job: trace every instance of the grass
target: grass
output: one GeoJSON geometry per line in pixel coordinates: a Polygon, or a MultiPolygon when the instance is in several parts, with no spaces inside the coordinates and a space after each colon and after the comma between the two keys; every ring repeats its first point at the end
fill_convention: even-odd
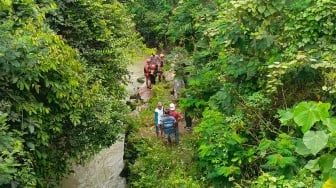
{"type": "Polygon", "coordinates": [[[184,130],[185,123],[182,119],[180,123],[180,145],[164,146],[164,145],[161,139],[156,137],[154,122],[153,118],[154,114],[154,109],[159,101],[163,103],[165,108],[168,108],[169,104],[173,101],[170,91],[172,87],[172,83],[168,82],[161,82],[153,87],[152,91],[152,95],[148,102],[147,107],[141,111],[137,120],[137,131],[133,131],[128,137],[127,142],[132,145],[131,150],[133,153],[133,159],[130,163],[129,168],[128,187],[193,187],[191,188],[205,187],[205,179],[199,171],[197,165],[198,158],[196,140],[196,136],[193,132],[184,130]]]}

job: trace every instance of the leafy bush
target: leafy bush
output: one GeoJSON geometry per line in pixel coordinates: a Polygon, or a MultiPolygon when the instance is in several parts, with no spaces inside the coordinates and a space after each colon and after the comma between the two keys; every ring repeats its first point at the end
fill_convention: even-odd
{"type": "Polygon", "coordinates": [[[141,39],[131,27],[130,20],[121,4],[102,1],[92,4],[85,1],[68,1],[64,3],[76,3],[81,6],[72,6],[73,9],[82,8],[80,12],[65,10],[69,14],[68,21],[74,25],[59,24],[67,27],[61,37],[49,28],[57,28],[56,24],[51,27],[46,21],[46,16],[51,19],[51,14],[62,15],[57,8],[64,10],[62,6],[52,1],[9,0],[0,2],[0,41],[2,45],[0,49],[0,91],[1,105],[0,111],[7,115],[1,122],[2,126],[0,131],[1,147],[1,168],[5,173],[1,175],[0,186],[35,187],[54,187],[62,177],[71,171],[72,164],[82,162],[99,151],[115,142],[127,121],[126,115],[129,110],[122,100],[126,97],[124,85],[127,81],[126,59],[124,55],[140,48],[133,48],[137,44],[141,47],[141,39]],[[98,24],[87,25],[82,22],[75,22],[85,18],[92,18],[98,24]],[[114,34],[108,27],[112,25],[117,28],[114,34]],[[108,16],[104,17],[105,7],[109,8],[108,16]],[[84,32],[90,30],[87,36],[80,32],[81,28],[84,32]],[[6,104],[6,108],[2,108],[2,103],[6,104]],[[80,38],[81,33],[86,39],[80,38]],[[115,45],[120,48],[114,49],[115,45]],[[114,18],[118,20],[108,20],[114,18]],[[129,38],[124,37],[129,34],[129,38]]]}
{"type": "Polygon", "coordinates": [[[24,141],[22,138],[23,134],[18,131],[10,131],[9,126],[5,124],[9,115],[2,111],[7,111],[5,103],[4,104],[2,100],[0,103],[0,148],[1,152],[0,159],[0,171],[2,172],[0,176],[0,185],[6,185],[10,184],[14,186],[23,185],[26,187],[36,187],[36,177],[34,176],[34,172],[31,166],[31,159],[25,159],[23,163],[20,158],[24,158],[28,153],[24,149],[24,141]]]}
{"type": "Polygon", "coordinates": [[[336,144],[333,138],[335,134],[336,129],[335,128],[335,118],[329,114],[330,104],[328,103],[324,103],[311,101],[309,102],[302,102],[296,105],[291,109],[284,111],[280,111],[280,119],[283,124],[289,126],[294,126],[302,132],[303,136],[298,137],[297,140],[295,150],[298,154],[304,156],[306,163],[304,167],[317,175],[321,174],[320,175],[321,179],[326,181],[331,177],[335,182],[335,177],[336,171],[334,163],[336,157],[333,153],[334,147],[336,144]]]}

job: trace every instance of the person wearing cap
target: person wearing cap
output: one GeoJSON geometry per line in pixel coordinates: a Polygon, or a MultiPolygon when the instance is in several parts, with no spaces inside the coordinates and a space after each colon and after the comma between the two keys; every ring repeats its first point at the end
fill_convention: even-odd
{"type": "Polygon", "coordinates": [[[154,120],[155,124],[156,132],[158,138],[163,137],[162,123],[161,120],[162,119],[164,114],[164,110],[163,106],[161,102],[158,102],[156,109],[155,107],[154,116],[154,120]]]}
{"type": "Polygon", "coordinates": [[[169,113],[169,111],[165,111],[164,113],[164,117],[161,120],[162,125],[164,133],[164,144],[167,145],[168,143],[172,144],[172,140],[175,140],[176,143],[175,130],[174,124],[176,123],[176,119],[172,116],[169,113]]]}
{"type": "Polygon", "coordinates": [[[177,112],[176,113],[176,108],[174,103],[171,103],[169,106],[169,114],[174,117],[176,121],[174,125],[175,129],[175,139],[177,145],[179,142],[179,134],[178,121],[183,118],[183,115],[177,112]]]}

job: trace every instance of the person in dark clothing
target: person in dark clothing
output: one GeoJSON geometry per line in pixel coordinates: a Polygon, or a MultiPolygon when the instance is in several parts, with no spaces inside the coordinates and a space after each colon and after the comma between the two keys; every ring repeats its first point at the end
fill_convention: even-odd
{"type": "Polygon", "coordinates": [[[155,85],[156,83],[156,78],[158,70],[158,66],[156,62],[155,61],[151,61],[149,65],[149,77],[151,84],[151,85],[155,85]]]}
{"type": "Polygon", "coordinates": [[[186,127],[185,128],[190,130],[192,126],[192,119],[190,115],[189,115],[187,111],[186,110],[184,115],[185,115],[184,119],[185,117],[186,127]]]}

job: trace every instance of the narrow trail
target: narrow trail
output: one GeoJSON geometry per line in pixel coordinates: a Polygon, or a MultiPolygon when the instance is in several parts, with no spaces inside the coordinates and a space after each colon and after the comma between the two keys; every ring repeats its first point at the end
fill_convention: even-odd
{"type": "MultiPolygon", "coordinates": [[[[144,102],[143,106],[140,106],[138,110],[139,111],[144,110],[142,109],[147,108],[148,102],[152,95],[153,94],[151,89],[147,89],[146,85],[144,82],[143,85],[139,88],[138,93],[143,101],[144,102]]],[[[156,137],[154,122],[154,118],[151,122],[146,122],[147,126],[144,126],[139,130],[138,135],[144,137],[156,137]]],[[[191,131],[184,128],[186,124],[184,119],[181,119],[179,122],[179,129],[180,137],[184,135],[182,134],[187,134],[191,133],[191,131]]],[[[174,77],[174,73],[171,71],[167,71],[169,72],[164,72],[164,75],[166,82],[173,82],[174,77]]],[[[172,95],[170,95],[170,101],[174,102],[174,96],[172,95]]],[[[170,89],[165,92],[170,93],[170,89]]],[[[153,113],[153,117],[154,115],[154,109],[152,109],[153,113]]]]}
{"type": "MultiPolygon", "coordinates": [[[[173,95],[171,95],[171,91],[173,84],[173,77],[166,76],[166,82],[155,85],[152,90],[148,90],[146,87],[140,88],[139,93],[140,97],[146,99],[147,103],[144,102],[144,106],[142,110],[139,114],[139,121],[135,131],[126,135],[127,144],[126,145],[126,167],[128,175],[128,186],[136,185],[134,187],[156,187],[160,186],[167,187],[181,187],[182,184],[187,185],[186,187],[194,187],[194,181],[197,155],[194,140],[196,133],[191,130],[184,129],[185,123],[185,119],[181,119],[179,122],[179,144],[164,144],[164,138],[157,138],[154,122],[154,109],[158,101],[161,101],[164,105],[164,107],[168,108],[170,102],[176,101],[173,95]]],[[[181,110],[177,105],[177,111],[181,112],[181,110]]],[[[167,74],[174,75],[168,72],[167,74]]],[[[197,177],[195,179],[197,182],[197,177]]]]}

